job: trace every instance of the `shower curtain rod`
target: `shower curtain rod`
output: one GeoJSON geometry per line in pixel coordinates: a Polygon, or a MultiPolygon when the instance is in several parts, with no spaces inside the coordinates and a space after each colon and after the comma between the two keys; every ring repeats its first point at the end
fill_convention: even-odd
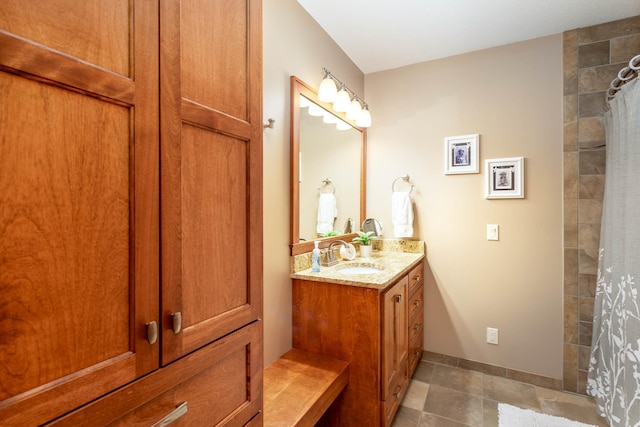
{"type": "Polygon", "coordinates": [[[616,93],[620,90],[623,85],[635,77],[637,77],[640,69],[640,55],[636,55],[629,61],[628,65],[621,69],[618,73],[617,77],[613,79],[607,92],[607,96],[606,98],[607,104],[614,98],[616,93]]]}

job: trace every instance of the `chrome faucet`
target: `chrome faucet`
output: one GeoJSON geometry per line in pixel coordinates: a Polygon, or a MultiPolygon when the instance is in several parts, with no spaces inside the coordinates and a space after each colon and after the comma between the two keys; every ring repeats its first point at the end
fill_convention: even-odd
{"type": "Polygon", "coordinates": [[[339,243],[346,247],[346,242],[339,240],[333,240],[329,245],[323,257],[321,257],[321,265],[326,266],[332,266],[338,263],[338,261],[335,256],[333,248],[334,245],[339,243]]]}

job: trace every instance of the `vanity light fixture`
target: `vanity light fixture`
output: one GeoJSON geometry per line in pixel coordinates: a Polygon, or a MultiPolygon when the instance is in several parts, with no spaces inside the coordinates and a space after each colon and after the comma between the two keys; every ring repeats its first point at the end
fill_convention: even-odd
{"type": "Polygon", "coordinates": [[[343,82],[340,90],[337,93],[333,105],[334,110],[340,112],[347,112],[350,105],[350,100],[351,98],[347,92],[346,87],[343,82]]]}
{"type": "Polygon", "coordinates": [[[334,110],[340,112],[346,112],[348,120],[355,120],[357,126],[364,127],[371,127],[371,116],[366,102],[358,96],[342,82],[338,79],[327,69],[323,67],[323,79],[320,84],[318,91],[318,100],[322,102],[333,103],[334,110]]]}
{"type": "Polygon", "coordinates": [[[356,125],[360,126],[361,127],[367,128],[371,126],[371,115],[368,109],[368,106],[365,102],[362,112],[358,118],[356,120],[356,125]]]}
{"type": "Polygon", "coordinates": [[[332,102],[335,100],[337,93],[337,88],[332,76],[329,71],[323,68],[324,73],[325,71],[325,76],[321,82],[318,92],[318,100],[325,102],[332,102]]]}
{"type": "Polygon", "coordinates": [[[358,98],[355,94],[351,101],[348,109],[346,113],[346,117],[351,120],[357,120],[357,119],[362,113],[362,107],[358,98]]]}

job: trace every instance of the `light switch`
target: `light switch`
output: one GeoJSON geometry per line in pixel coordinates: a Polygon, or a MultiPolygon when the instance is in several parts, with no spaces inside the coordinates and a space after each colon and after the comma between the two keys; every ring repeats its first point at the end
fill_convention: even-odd
{"type": "Polygon", "coordinates": [[[499,231],[498,233],[499,225],[497,224],[487,224],[487,240],[492,240],[496,241],[499,240],[499,231]]]}

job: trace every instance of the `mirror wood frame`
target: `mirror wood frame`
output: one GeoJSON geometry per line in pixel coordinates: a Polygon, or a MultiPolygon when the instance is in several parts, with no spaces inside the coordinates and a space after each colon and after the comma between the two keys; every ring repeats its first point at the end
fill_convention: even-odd
{"type": "MultiPolygon", "coordinates": [[[[299,176],[300,166],[299,162],[300,142],[300,99],[301,95],[340,118],[361,133],[360,166],[360,218],[356,226],[358,230],[366,217],[366,129],[355,125],[354,121],[347,119],[345,113],[335,112],[331,104],[318,101],[316,90],[295,76],[290,76],[290,83],[290,252],[291,256],[309,252],[313,249],[313,241],[300,242],[300,230],[299,217],[300,213],[299,176]]],[[[358,234],[351,233],[315,239],[321,241],[320,247],[325,247],[335,240],[351,241],[358,234]]]]}

